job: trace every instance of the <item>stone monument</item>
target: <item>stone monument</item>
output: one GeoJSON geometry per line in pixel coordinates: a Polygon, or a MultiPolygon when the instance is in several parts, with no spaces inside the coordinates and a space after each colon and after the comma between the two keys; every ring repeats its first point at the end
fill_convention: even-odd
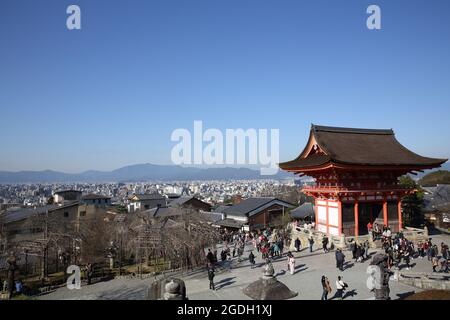
{"type": "Polygon", "coordinates": [[[275,272],[272,263],[267,258],[266,263],[264,269],[264,273],[262,277],[258,280],[250,284],[250,285],[243,289],[243,293],[255,300],[284,300],[292,298],[298,295],[298,293],[292,291],[285,285],[277,280],[275,276],[274,277],[275,272]]]}
{"type": "Polygon", "coordinates": [[[378,253],[373,257],[371,262],[367,269],[367,274],[371,275],[367,280],[367,286],[370,290],[374,292],[375,298],[377,300],[388,300],[390,299],[389,295],[390,291],[389,284],[390,273],[387,267],[388,256],[383,253],[378,253]]]}
{"type": "Polygon", "coordinates": [[[164,278],[159,280],[155,280],[151,285],[148,291],[147,300],[188,300],[186,293],[186,289],[184,281],[180,279],[176,278],[164,278]]]}

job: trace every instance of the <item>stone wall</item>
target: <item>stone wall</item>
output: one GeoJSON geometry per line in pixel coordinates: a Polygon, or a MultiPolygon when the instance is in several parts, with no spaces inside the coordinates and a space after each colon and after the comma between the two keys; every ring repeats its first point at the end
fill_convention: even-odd
{"type": "MultiPolygon", "coordinates": [[[[316,230],[306,229],[303,227],[297,227],[293,224],[290,225],[291,231],[291,244],[289,250],[295,251],[295,241],[297,236],[301,242],[301,248],[305,248],[309,247],[308,239],[312,236],[314,240],[314,250],[322,248],[322,240],[324,235],[325,234],[316,230]]],[[[362,243],[368,240],[370,248],[381,248],[381,241],[373,241],[373,238],[371,234],[356,237],[352,236],[346,237],[344,235],[336,236],[328,235],[329,243],[333,243],[335,248],[347,249],[350,243],[354,241],[358,243],[362,243]]],[[[415,244],[419,241],[425,241],[429,237],[427,228],[423,229],[405,227],[403,231],[404,236],[409,240],[414,242],[415,244]]]]}

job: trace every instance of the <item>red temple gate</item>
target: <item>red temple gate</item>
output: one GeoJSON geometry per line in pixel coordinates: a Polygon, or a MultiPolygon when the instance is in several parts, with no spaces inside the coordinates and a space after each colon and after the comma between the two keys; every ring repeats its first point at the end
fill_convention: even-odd
{"type": "Polygon", "coordinates": [[[402,188],[398,182],[398,178],[403,175],[437,167],[448,160],[423,157],[412,152],[398,142],[392,130],[380,130],[326,127],[312,125],[308,144],[300,155],[294,160],[280,164],[281,169],[301,175],[306,175],[315,178],[315,185],[304,187],[302,192],[315,198],[316,227],[318,231],[336,236],[343,234],[347,236],[356,236],[367,234],[367,223],[377,223],[381,226],[389,226],[393,232],[403,229],[401,199],[406,195],[414,193],[415,190],[402,188]]]}

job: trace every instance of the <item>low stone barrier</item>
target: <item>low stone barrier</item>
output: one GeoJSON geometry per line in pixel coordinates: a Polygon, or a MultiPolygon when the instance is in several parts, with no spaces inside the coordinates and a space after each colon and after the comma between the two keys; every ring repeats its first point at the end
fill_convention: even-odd
{"type": "MultiPolygon", "coordinates": [[[[308,239],[312,236],[314,240],[314,249],[322,248],[322,240],[325,234],[314,229],[310,229],[298,226],[291,225],[291,244],[289,250],[295,251],[295,241],[297,237],[301,242],[301,248],[309,248],[309,243],[308,239]]],[[[374,241],[371,233],[357,237],[351,236],[338,236],[328,235],[329,240],[329,244],[333,244],[334,248],[339,248],[345,250],[349,249],[349,245],[354,241],[359,244],[368,240],[369,244],[369,248],[375,249],[381,247],[381,241],[374,241]]],[[[405,227],[402,232],[405,238],[416,243],[419,241],[423,241],[428,240],[429,236],[427,228],[423,229],[405,227]]]]}
{"type": "Polygon", "coordinates": [[[398,272],[395,277],[400,282],[408,285],[427,290],[431,289],[444,290],[450,290],[450,274],[444,274],[417,273],[407,272],[398,272]]]}

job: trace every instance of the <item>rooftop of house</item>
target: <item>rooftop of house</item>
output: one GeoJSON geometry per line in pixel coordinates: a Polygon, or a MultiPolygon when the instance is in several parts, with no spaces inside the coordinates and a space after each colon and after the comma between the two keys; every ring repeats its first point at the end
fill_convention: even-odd
{"type": "Polygon", "coordinates": [[[301,219],[303,219],[307,217],[311,217],[315,215],[314,206],[312,203],[306,202],[300,206],[290,211],[290,214],[292,218],[301,219]]]}
{"type": "Polygon", "coordinates": [[[111,197],[102,195],[95,194],[91,193],[92,194],[89,194],[82,196],[82,200],[88,200],[105,199],[111,199],[111,197]]]}
{"type": "Polygon", "coordinates": [[[76,201],[72,201],[74,202],[69,202],[63,205],[59,205],[55,204],[37,207],[29,208],[12,208],[1,214],[1,216],[4,223],[10,223],[19,221],[27,219],[40,214],[44,214],[47,212],[51,212],[60,209],[62,209],[77,205],[80,203],[76,201]]]}
{"type": "Polygon", "coordinates": [[[137,200],[138,201],[153,200],[157,200],[166,199],[162,194],[158,193],[152,193],[150,194],[135,194],[130,197],[130,198],[132,201],[135,197],[137,200]]]}
{"type": "Polygon", "coordinates": [[[280,200],[274,197],[253,197],[241,201],[240,203],[225,208],[222,212],[226,214],[245,216],[255,214],[254,210],[255,211],[262,210],[268,206],[277,203],[290,208],[295,206],[285,201],[280,200]]]}

